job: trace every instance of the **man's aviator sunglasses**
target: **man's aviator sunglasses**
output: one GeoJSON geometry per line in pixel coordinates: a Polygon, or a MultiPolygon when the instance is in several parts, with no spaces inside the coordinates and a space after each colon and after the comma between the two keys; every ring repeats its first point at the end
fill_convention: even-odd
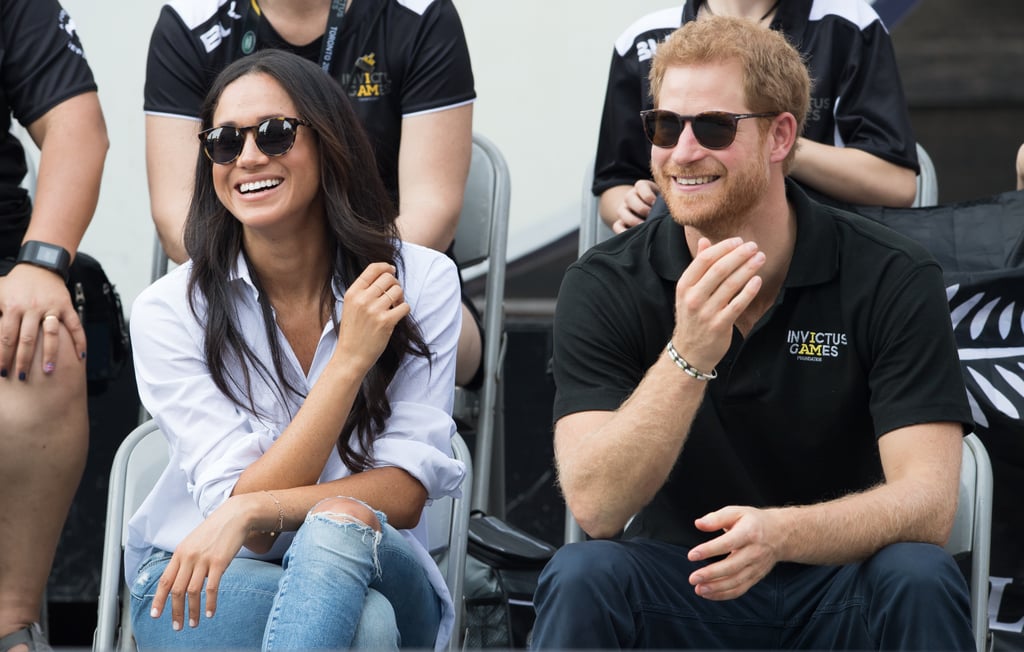
{"type": "Polygon", "coordinates": [[[214,127],[200,132],[198,136],[205,154],[213,163],[225,165],[233,162],[239,157],[244,147],[246,132],[253,131],[255,142],[260,151],[269,156],[274,157],[286,154],[294,145],[298,125],[310,126],[308,122],[299,118],[277,117],[264,120],[256,125],[244,127],[226,126],[214,127]]]}
{"type": "Polygon", "coordinates": [[[705,148],[715,150],[725,149],[733,143],[736,135],[738,121],[743,119],[778,116],[781,112],[770,112],[739,114],[717,111],[710,111],[692,115],[680,115],[672,111],[655,109],[640,112],[646,138],[655,146],[661,148],[671,148],[675,147],[685,128],[687,122],[691,122],[693,134],[698,143],[705,148]]]}

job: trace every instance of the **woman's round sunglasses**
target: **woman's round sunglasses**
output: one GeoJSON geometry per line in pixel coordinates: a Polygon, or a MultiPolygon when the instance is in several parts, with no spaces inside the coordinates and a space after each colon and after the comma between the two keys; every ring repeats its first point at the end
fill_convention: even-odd
{"type": "Polygon", "coordinates": [[[310,126],[308,122],[299,118],[277,117],[267,119],[256,125],[244,127],[226,126],[214,127],[200,132],[198,136],[205,154],[213,163],[225,165],[233,162],[239,157],[244,147],[246,132],[253,131],[255,142],[260,151],[269,156],[274,157],[286,154],[294,145],[298,125],[310,126]]]}
{"type": "Polygon", "coordinates": [[[645,134],[652,145],[661,148],[671,148],[675,147],[685,128],[687,122],[691,123],[694,137],[700,145],[708,149],[718,150],[728,148],[735,139],[738,121],[742,119],[778,116],[781,112],[770,112],[739,114],[719,111],[710,111],[692,115],[681,115],[671,111],[654,109],[640,112],[645,134]]]}

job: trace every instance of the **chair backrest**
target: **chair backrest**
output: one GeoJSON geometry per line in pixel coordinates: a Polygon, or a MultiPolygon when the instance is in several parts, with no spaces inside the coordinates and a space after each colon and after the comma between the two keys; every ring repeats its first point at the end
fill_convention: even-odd
{"type": "Polygon", "coordinates": [[[476,424],[474,460],[476,468],[472,491],[473,507],[491,512],[491,491],[493,475],[503,468],[503,430],[500,388],[506,344],[504,325],[504,300],[506,257],[510,199],[510,175],[504,156],[493,142],[480,134],[474,132],[471,164],[453,250],[461,268],[485,267],[483,323],[484,335],[482,362],[484,373],[482,385],[474,398],[467,397],[468,392],[459,389],[456,404],[471,406],[459,409],[460,417],[476,424]]]}
{"type": "Polygon", "coordinates": [[[916,148],[920,171],[917,177],[917,191],[912,207],[924,207],[938,205],[938,186],[936,169],[930,157],[921,144],[917,143],[916,148]]]}
{"type": "Polygon", "coordinates": [[[970,553],[970,572],[969,579],[971,618],[978,652],[985,652],[988,634],[988,607],[993,488],[993,473],[989,457],[980,439],[973,433],[963,439],[963,455],[957,511],[953,528],[945,549],[955,557],[970,553]]]}
{"type": "MultiPolygon", "coordinates": [[[[169,460],[167,443],[154,421],[148,420],[137,427],[123,440],[114,457],[109,485],[98,604],[97,627],[94,634],[93,649],[97,652],[109,652],[114,649],[128,651],[135,649],[132,637],[129,603],[123,577],[122,564],[128,521],[149,494],[169,460]]],[[[465,463],[466,471],[462,497],[437,499],[426,510],[429,543],[435,558],[442,557],[441,569],[455,604],[455,626],[449,648],[453,652],[457,651],[464,613],[464,576],[470,513],[470,498],[473,472],[468,447],[457,432],[452,440],[453,457],[465,463]],[[436,528],[440,536],[430,533],[436,528]]]]}
{"type": "Polygon", "coordinates": [[[459,650],[464,628],[465,607],[464,588],[473,477],[473,465],[468,447],[462,436],[457,433],[452,439],[452,457],[466,464],[466,474],[463,481],[462,496],[458,498],[446,497],[434,501],[427,508],[423,516],[428,522],[428,542],[431,554],[439,565],[454,603],[455,621],[448,649],[452,652],[459,650]]]}

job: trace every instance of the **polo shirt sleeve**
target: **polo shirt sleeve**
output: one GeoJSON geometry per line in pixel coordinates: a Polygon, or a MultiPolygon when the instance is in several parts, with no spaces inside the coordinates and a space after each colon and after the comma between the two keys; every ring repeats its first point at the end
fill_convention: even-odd
{"type": "Polygon", "coordinates": [[[870,406],[876,437],[901,427],[932,422],[958,422],[964,424],[967,433],[973,426],[940,269],[935,262],[919,262],[906,271],[888,270],[878,278],[893,278],[892,282],[881,282],[870,331],[871,365],[869,370],[870,406]]]}
{"type": "Polygon", "coordinates": [[[403,60],[408,62],[402,85],[402,116],[448,108],[470,102],[475,98],[474,81],[469,52],[461,22],[454,5],[448,0],[435,0],[423,15],[418,32],[411,38],[403,40],[402,47],[407,50],[403,60]]]}
{"type": "Polygon", "coordinates": [[[208,82],[203,71],[209,68],[200,44],[175,10],[168,4],[162,8],[151,37],[148,51],[144,89],[144,109],[147,113],[160,114],[198,119],[201,105],[208,89],[208,82]]]}
{"type": "Polygon", "coordinates": [[[880,20],[875,20],[853,36],[848,55],[843,57],[847,64],[844,76],[837,91],[836,126],[844,145],[865,151],[897,165],[919,171],[915,140],[891,38],[880,20]]]}
{"type": "Polygon", "coordinates": [[[649,69],[649,58],[644,65],[638,61],[637,47],[635,42],[626,53],[613,51],[599,133],[592,188],[594,194],[599,195],[610,188],[622,185],[633,185],[638,179],[650,179],[650,146],[643,133],[639,114],[645,107],[646,80],[649,69]]]}
{"type": "Polygon", "coordinates": [[[0,81],[15,118],[24,125],[30,125],[55,106],[70,98],[97,88],[72,20],[68,13],[54,0],[18,0],[3,3],[0,27],[3,31],[0,58],[0,81]]]}
{"type": "Polygon", "coordinates": [[[588,269],[575,264],[567,270],[558,295],[553,326],[553,350],[552,367],[556,390],[553,415],[554,421],[571,413],[593,410],[606,411],[616,410],[631,394],[647,371],[639,361],[645,358],[637,352],[643,349],[641,329],[644,322],[627,296],[622,295],[624,284],[613,281],[604,282],[588,269]]]}

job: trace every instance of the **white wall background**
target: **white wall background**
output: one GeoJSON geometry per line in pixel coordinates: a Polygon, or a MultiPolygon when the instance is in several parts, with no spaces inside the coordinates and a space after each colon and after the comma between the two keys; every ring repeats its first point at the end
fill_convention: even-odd
{"type": "MultiPolygon", "coordinates": [[[[651,10],[671,5],[673,0],[519,0],[513,3],[496,0],[456,0],[470,47],[478,94],[473,127],[493,140],[505,154],[513,177],[509,253],[512,260],[575,228],[578,220],[584,168],[592,158],[613,40],[630,22],[651,10]]],[[[149,213],[145,169],[142,94],[148,39],[162,3],[158,0],[63,0],[63,4],[73,17],[98,84],[111,141],[97,213],[83,241],[82,250],[98,258],[121,293],[126,309],[149,282],[154,231],[149,213]]]]}

